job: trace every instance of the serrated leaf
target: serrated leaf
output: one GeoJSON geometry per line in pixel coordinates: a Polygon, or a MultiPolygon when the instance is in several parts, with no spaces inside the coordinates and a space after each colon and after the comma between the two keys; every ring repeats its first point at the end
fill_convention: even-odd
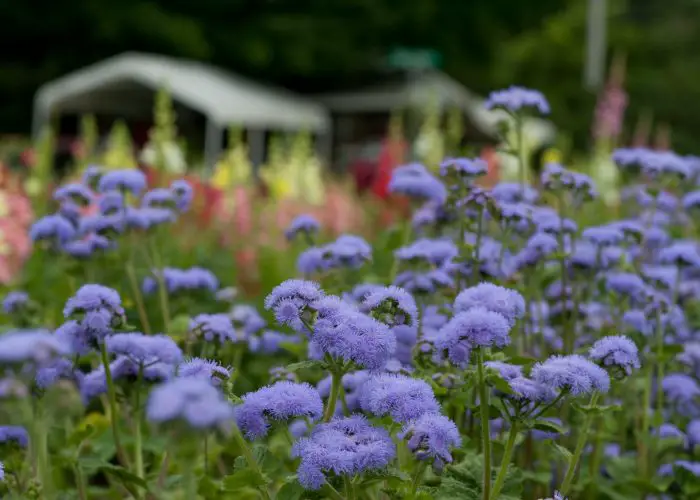
{"type": "Polygon", "coordinates": [[[499,375],[491,372],[487,378],[487,384],[491,385],[501,392],[505,394],[513,394],[513,391],[509,383],[499,375]]]}

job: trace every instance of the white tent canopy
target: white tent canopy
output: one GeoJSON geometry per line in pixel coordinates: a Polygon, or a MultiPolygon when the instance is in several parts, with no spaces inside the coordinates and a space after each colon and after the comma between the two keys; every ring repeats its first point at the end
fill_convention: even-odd
{"type": "Polygon", "coordinates": [[[241,125],[257,131],[270,130],[297,130],[306,129],[326,135],[330,127],[330,118],[323,106],[287,91],[273,89],[201,63],[155,55],[129,52],[76,71],[44,85],[37,91],[34,102],[33,133],[38,134],[53,114],[95,112],[113,113],[127,116],[144,112],[143,89],[154,91],[165,85],[175,101],[204,115],[207,120],[206,150],[205,155],[209,160],[220,151],[223,128],[231,124],[241,125]]]}

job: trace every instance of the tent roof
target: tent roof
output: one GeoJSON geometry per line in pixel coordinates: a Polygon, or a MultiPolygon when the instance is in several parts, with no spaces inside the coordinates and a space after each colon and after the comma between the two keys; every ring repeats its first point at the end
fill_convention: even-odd
{"type": "Polygon", "coordinates": [[[91,102],[104,101],[104,91],[112,91],[110,98],[115,100],[116,110],[129,105],[129,95],[138,87],[145,87],[154,91],[165,84],[175,100],[200,112],[219,125],[224,126],[234,123],[260,127],[290,129],[308,128],[317,131],[327,131],[330,122],[327,111],[320,105],[287,91],[270,88],[205,64],[157,55],[127,52],[71,73],[46,84],[39,89],[35,97],[35,109],[75,111],[89,106],[91,102]],[[95,99],[90,100],[91,93],[95,99]]]}
{"type": "MultiPolygon", "coordinates": [[[[326,106],[333,112],[385,112],[409,106],[420,106],[436,101],[441,106],[455,106],[461,108],[476,127],[487,135],[494,136],[499,132],[497,125],[500,120],[509,118],[503,112],[484,109],[484,99],[473,93],[460,83],[442,72],[434,70],[362,90],[317,95],[316,100],[326,106]]],[[[554,127],[544,119],[527,119],[528,124],[537,130],[538,139],[546,141],[554,135],[554,127]]]]}

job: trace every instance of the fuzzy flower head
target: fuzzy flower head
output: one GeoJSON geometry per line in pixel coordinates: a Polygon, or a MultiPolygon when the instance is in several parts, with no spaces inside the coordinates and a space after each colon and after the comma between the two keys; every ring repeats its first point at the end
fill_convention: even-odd
{"type": "Polygon", "coordinates": [[[111,191],[129,192],[135,196],[137,196],[146,189],[146,177],[140,170],[134,169],[125,169],[123,170],[116,170],[108,172],[102,175],[98,183],[98,192],[103,193],[111,191]]]}
{"type": "Polygon", "coordinates": [[[232,373],[232,369],[222,366],[218,361],[199,358],[190,358],[179,365],[177,371],[178,378],[200,378],[207,381],[216,386],[220,386],[223,381],[229,380],[232,373]]]}
{"type": "Polygon", "coordinates": [[[504,316],[496,312],[488,310],[482,307],[472,307],[463,312],[457,313],[446,325],[441,328],[435,341],[435,346],[438,351],[446,354],[451,363],[460,366],[467,365],[472,349],[483,347],[504,347],[510,343],[509,333],[511,326],[504,316]]]}
{"type": "Polygon", "coordinates": [[[49,332],[42,330],[21,330],[8,332],[0,336],[0,365],[9,365],[24,364],[28,367],[32,366],[39,367],[47,364],[58,358],[65,356],[69,353],[68,348],[61,340],[49,332]]]}
{"type": "Polygon", "coordinates": [[[66,319],[75,318],[84,330],[90,344],[98,343],[106,336],[113,333],[113,329],[124,323],[125,318],[120,296],[115,290],[96,284],[88,284],[82,286],[73,297],[68,299],[63,312],[66,319]]]}
{"type": "Polygon", "coordinates": [[[462,291],[456,298],[454,304],[454,312],[457,313],[468,311],[469,309],[479,307],[499,314],[505,318],[512,327],[515,321],[523,316],[525,311],[525,301],[521,294],[516,291],[485,282],[473,287],[468,288],[462,291]]]}
{"type": "Polygon", "coordinates": [[[196,337],[202,336],[206,342],[211,342],[216,341],[221,344],[237,340],[237,336],[232,324],[230,317],[226,314],[201,314],[194,317],[190,322],[189,329],[191,334],[196,337]]]}
{"type": "Polygon", "coordinates": [[[144,335],[140,333],[122,333],[109,336],[105,339],[106,347],[108,352],[118,356],[126,356],[138,364],[145,365],[151,365],[158,362],[169,364],[176,364],[180,362],[182,358],[182,351],[174,341],[169,337],[165,335],[144,335]]]}
{"type": "Polygon", "coordinates": [[[60,215],[55,214],[43,217],[35,222],[30,229],[29,234],[32,241],[37,242],[46,242],[55,246],[59,246],[73,239],[76,235],[76,230],[72,223],[67,219],[60,215]]]}
{"type": "Polygon", "coordinates": [[[285,231],[285,238],[290,241],[296,238],[298,234],[302,234],[309,238],[320,230],[320,224],[317,219],[310,215],[303,214],[296,217],[285,231]]]}
{"type": "Polygon", "coordinates": [[[461,447],[461,438],[458,430],[454,422],[445,416],[438,414],[426,413],[417,419],[405,425],[399,436],[407,441],[408,447],[418,460],[433,460],[435,469],[441,470],[444,463],[452,463],[451,447],[461,447]]]}
{"type": "Polygon", "coordinates": [[[583,238],[598,246],[607,246],[620,244],[624,239],[624,233],[618,228],[614,226],[599,226],[595,227],[585,228],[582,234],[583,238]]]}
{"type": "Polygon", "coordinates": [[[358,367],[373,370],[381,370],[394,355],[396,348],[396,339],[388,326],[366,315],[348,308],[340,310],[326,318],[321,318],[316,321],[309,348],[318,352],[329,355],[336,360],[342,360],[346,363],[353,363],[358,367]]]}
{"type": "Polygon", "coordinates": [[[522,186],[518,183],[508,182],[502,182],[495,185],[491,190],[491,195],[496,201],[504,203],[524,203],[533,204],[539,199],[539,192],[534,188],[528,185],[522,186]]]}
{"type": "Polygon", "coordinates": [[[301,459],[297,475],[302,486],[310,490],[318,490],[333,476],[353,477],[364,472],[378,471],[387,467],[395,457],[396,452],[394,443],[386,430],[380,427],[374,427],[360,414],[345,418],[335,418],[330,422],[316,426],[309,437],[300,438],[292,447],[292,457],[301,459]]]}
{"type": "Polygon", "coordinates": [[[487,170],[487,164],[483,159],[479,158],[469,159],[471,158],[447,158],[440,165],[440,174],[443,178],[452,179],[472,179],[486,174],[487,170]]]}
{"type": "Polygon", "coordinates": [[[192,204],[194,197],[193,189],[190,183],[183,179],[179,179],[172,182],[170,186],[170,189],[174,195],[176,207],[180,212],[184,212],[188,211],[192,204]]]}
{"type": "Polygon", "coordinates": [[[536,364],[532,369],[531,376],[534,381],[554,391],[567,391],[574,396],[589,394],[595,391],[605,393],[610,389],[610,379],[606,371],[597,365],[580,355],[568,355],[566,356],[553,356],[543,362],[536,364]]]}
{"type": "Polygon", "coordinates": [[[433,201],[440,204],[444,203],[447,197],[447,191],[444,184],[427,171],[422,165],[416,164],[411,164],[395,168],[388,186],[389,193],[401,194],[417,200],[429,201],[433,201]]]}
{"type": "Polygon", "coordinates": [[[299,417],[306,417],[313,421],[321,417],[323,410],[323,403],[317,390],[307,383],[300,384],[286,381],[281,381],[242,396],[243,403],[237,406],[235,410],[235,417],[238,425],[249,439],[256,439],[266,436],[269,430],[271,420],[279,422],[299,417]]]}
{"type": "Polygon", "coordinates": [[[371,315],[377,319],[390,326],[404,325],[415,326],[418,322],[418,308],[412,295],[403,289],[395,286],[390,286],[370,293],[364,297],[361,306],[361,310],[371,315]]]}
{"type": "Polygon", "coordinates": [[[233,420],[233,407],[223,396],[220,391],[209,382],[201,378],[191,377],[187,378],[177,378],[156,387],[152,390],[147,403],[146,414],[148,420],[158,424],[178,421],[193,429],[210,429],[220,427],[233,420]]]}
{"type": "Polygon", "coordinates": [[[320,288],[318,283],[309,280],[288,280],[275,287],[265,299],[264,304],[265,309],[273,312],[279,323],[288,324],[297,329],[301,327],[301,318],[311,303],[320,299],[324,296],[324,292],[320,288]]]}
{"type": "Polygon", "coordinates": [[[10,447],[27,448],[29,441],[29,436],[25,428],[20,426],[9,425],[7,426],[0,426],[0,447],[10,447]]]}
{"type": "Polygon", "coordinates": [[[323,266],[327,268],[345,268],[356,269],[372,259],[372,247],[362,238],[358,236],[350,234],[343,234],[334,241],[322,247],[323,266]]]}
{"type": "Polygon", "coordinates": [[[633,369],[638,369],[640,365],[637,346],[632,340],[625,336],[608,336],[602,338],[594,343],[589,352],[589,357],[603,366],[612,368],[620,371],[622,376],[629,376],[633,369]]]}
{"type": "Polygon", "coordinates": [[[451,241],[446,239],[434,239],[421,238],[406,246],[398,248],[395,252],[395,257],[401,261],[411,265],[426,264],[439,268],[449,263],[458,255],[459,251],[455,244],[451,241]]]}
{"type": "Polygon", "coordinates": [[[545,116],[550,113],[550,108],[549,104],[544,96],[541,92],[517,86],[512,86],[506,89],[491,92],[488,97],[484,105],[488,109],[502,109],[513,113],[534,111],[545,116]]]}
{"type": "Polygon", "coordinates": [[[378,417],[389,415],[397,422],[404,423],[414,420],[426,413],[439,413],[440,408],[432,389],[426,382],[403,375],[389,374],[380,374],[372,377],[363,385],[360,397],[360,404],[363,410],[378,417]]]}
{"type": "Polygon", "coordinates": [[[29,300],[29,296],[26,292],[18,291],[12,291],[7,294],[4,298],[2,302],[2,307],[5,314],[14,314],[18,312],[22,309],[28,304],[29,300]]]}
{"type": "Polygon", "coordinates": [[[53,199],[61,203],[66,202],[70,202],[79,206],[86,206],[91,204],[94,198],[94,194],[90,188],[81,183],[71,183],[60,187],[55,190],[53,195],[53,199]]]}

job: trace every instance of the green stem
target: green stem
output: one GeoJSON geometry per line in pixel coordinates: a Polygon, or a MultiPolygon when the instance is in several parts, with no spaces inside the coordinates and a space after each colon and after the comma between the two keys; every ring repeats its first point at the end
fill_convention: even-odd
{"type": "MultiPolygon", "coordinates": [[[[588,437],[588,435],[593,418],[593,414],[589,413],[585,416],[578,438],[574,453],[567,470],[564,480],[560,489],[561,496],[564,496],[569,493],[582,453],[588,437]]],[[[589,403],[591,407],[595,406],[599,397],[599,392],[594,392],[589,403]]]]}
{"type": "Polygon", "coordinates": [[[488,388],[485,382],[484,357],[484,348],[478,348],[477,353],[478,360],[477,363],[480,405],[481,428],[483,457],[483,500],[489,500],[491,487],[491,452],[490,433],[488,388]]]}
{"type": "Polygon", "coordinates": [[[185,500],[196,500],[198,496],[197,493],[196,468],[196,453],[195,458],[189,461],[189,463],[185,477],[185,494],[186,492],[185,500]]]}
{"type": "Polygon", "coordinates": [[[35,455],[37,463],[37,478],[41,483],[43,498],[50,499],[54,499],[53,484],[51,470],[49,463],[48,444],[48,422],[46,418],[45,409],[42,397],[36,399],[35,414],[33,421],[34,427],[33,438],[36,439],[35,451],[35,455]]]}
{"type": "Polygon", "coordinates": [[[79,464],[77,462],[74,466],[74,472],[76,484],[77,491],[79,500],[86,500],[88,499],[86,490],[85,479],[83,475],[79,464]]]}
{"type": "MultiPolygon", "coordinates": [[[[412,231],[411,218],[409,217],[404,223],[402,230],[401,239],[401,247],[405,246],[409,243],[412,231]]],[[[390,271],[388,282],[389,284],[393,283],[398,273],[399,265],[400,262],[398,258],[394,257],[390,271]]]]}
{"type": "Polygon", "coordinates": [[[134,233],[132,231],[130,238],[130,248],[129,257],[126,263],[126,270],[139,315],[143,330],[147,335],[151,334],[152,330],[149,322],[141,289],[138,283],[134,264],[135,258],[136,242],[134,233]]]}
{"type": "Polygon", "coordinates": [[[645,370],[645,381],[643,390],[641,414],[641,432],[642,438],[639,442],[640,474],[644,478],[649,471],[650,458],[648,451],[648,444],[650,441],[650,433],[649,414],[651,395],[651,389],[653,381],[652,367],[647,364],[645,370]]]}
{"type": "Polygon", "coordinates": [[[521,191],[524,191],[524,187],[527,181],[526,162],[524,153],[523,126],[523,121],[520,116],[516,116],[516,124],[517,146],[517,153],[519,168],[519,176],[521,191]]]}
{"type": "Polygon", "coordinates": [[[518,434],[518,422],[513,420],[509,433],[501,463],[497,477],[492,490],[491,497],[492,500],[497,500],[498,497],[505,482],[507,471],[511,461],[514,449],[515,442],[518,434]]]}
{"type": "Polygon", "coordinates": [[[478,212],[477,231],[472,263],[473,268],[472,271],[473,286],[474,285],[478,284],[479,280],[480,272],[480,248],[482,239],[483,225],[483,219],[484,211],[481,207],[478,212]]]}
{"type": "Polygon", "coordinates": [[[345,500],[344,498],[330,483],[326,482],[325,487],[325,491],[328,497],[334,500],[345,500]]]}
{"type": "Polygon", "coordinates": [[[411,484],[411,497],[415,496],[416,493],[422,479],[425,471],[427,467],[427,461],[419,461],[411,484]]]}
{"type": "MultiPolygon", "coordinates": [[[[257,474],[262,477],[263,475],[262,471],[245,439],[244,438],[238,426],[234,423],[232,426],[232,434],[234,439],[250,468],[257,474]]],[[[271,498],[266,486],[261,486],[260,490],[266,500],[270,500],[271,498]]]]}
{"type": "Polygon", "coordinates": [[[164,333],[168,334],[170,325],[170,314],[167,289],[166,289],[163,271],[162,260],[156,244],[155,245],[151,239],[149,245],[151,249],[152,258],[156,269],[156,279],[158,283],[159,299],[161,311],[163,317],[164,329],[164,333]]]}
{"type": "Polygon", "coordinates": [[[138,378],[135,390],[134,415],[134,447],[135,469],[135,474],[140,478],[145,478],[143,457],[142,444],[142,420],[141,397],[141,388],[143,377],[143,365],[141,365],[139,369],[138,378]]]}
{"type": "MultiPolygon", "coordinates": [[[[663,358],[664,338],[663,334],[664,330],[661,319],[661,313],[657,311],[656,318],[656,330],[655,334],[656,344],[656,355],[657,375],[656,384],[655,407],[653,423],[654,428],[658,429],[663,422],[663,417],[662,413],[664,400],[664,394],[662,382],[664,377],[665,365],[663,358]]],[[[656,457],[658,450],[660,439],[658,431],[653,439],[653,451],[652,458],[656,457]]]]}
{"type": "MultiPolygon", "coordinates": [[[[603,445],[602,440],[601,424],[602,420],[599,419],[596,423],[595,428],[595,438],[591,461],[590,465],[589,476],[591,479],[590,490],[587,494],[591,500],[596,500],[598,497],[598,483],[594,480],[599,474],[603,451],[602,449],[603,445]]],[[[624,447],[624,442],[620,444],[624,447]]]]}
{"type": "Polygon", "coordinates": [[[113,380],[105,343],[103,341],[100,346],[102,363],[105,371],[106,382],[111,424],[114,442],[117,454],[117,457],[123,466],[128,467],[128,461],[122,447],[118,427],[118,417],[115,386],[113,380]]]}
{"type": "Polygon", "coordinates": [[[230,380],[230,385],[232,390],[240,373],[241,369],[244,347],[241,345],[235,345],[234,349],[233,368],[230,380]]]}
{"type": "Polygon", "coordinates": [[[342,371],[336,367],[331,370],[332,379],[331,388],[325,412],[324,413],[323,422],[329,422],[332,418],[334,416],[336,404],[339,397],[342,380],[342,371]]]}

